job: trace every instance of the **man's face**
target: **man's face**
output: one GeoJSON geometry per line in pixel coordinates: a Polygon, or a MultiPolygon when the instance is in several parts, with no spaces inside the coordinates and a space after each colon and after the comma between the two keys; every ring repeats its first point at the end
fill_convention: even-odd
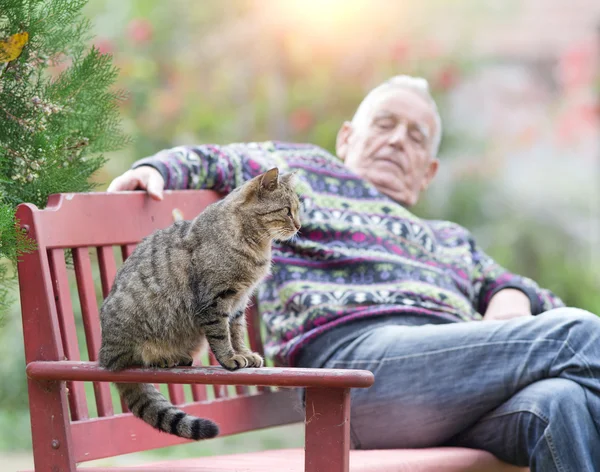
{"type": "Polygon", "coordinates": [[[417,202],[421,191],[425,190],[437,171],[439,161],[431,156],[431,141],[435,131],[435,112],[426,100],[410,89],[391,86],[369,98],[365,107],[352,123],[346,122],[339,131],[337,142],[337,154],[353,172],[369,181],[380,191],[405,206],[412,206],[417,202]]]}

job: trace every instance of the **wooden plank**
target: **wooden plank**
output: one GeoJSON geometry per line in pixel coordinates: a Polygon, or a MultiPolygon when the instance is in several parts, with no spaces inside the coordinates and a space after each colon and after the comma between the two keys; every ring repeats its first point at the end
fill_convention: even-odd
{"type": "Polygon", "coordinates": [[[204,385],[196,384],[191,384],[191,388],[193,400],[196,402],[200,402],[205,401],[207,400],[207,396],[206,389],[204,385]]]}
{"type": "Polygon", "coordinates": [[[112,286],[117,271],[112,246],[108,245],[98,247],[97,250],[103,296],[105,299],[108,295],[112,286]]]}
{"type": "MultiPolygon", "coordinates": [[[[218,385],[214,384],[212,387],[215,398],[224,398],[228,396],[227,385],[218,385]]],[[[220,365],[216,359],[212,351],[209,351],[209,359],[210,365],[214,366],[218,366],[220,365]]]]}
{"type": "MultiPolygon", "coordinates": [[[[121,251],[122,261],[124,262],[131,254],[134,250],[136,246],[136,244],[127,244],[121,246],[121,251]]],[[[129,410],[125,402],[121,396],[120,399],[121,411],[124,413],[128,412],[129,410]]]]}
{"type": "MultiPolygon", "coordinates": [[[[191,387],[192,397],[195,402],[207,401],[207,397],[208,399],[206,386],[202,384],[191,384],[190,387],[191,387]]],[[[202,361],[195,359],[194,366],[202,366],[202,361]]]]}
{"type": "MultiPolygon", "coordinates": [[[[264,357],[264,350],[260,326],[261,328],[261,321],[258,309],[257,301],[255,297],[253,297],[249,306],[247,307],[245,315],[246,316],[248,336],[251,350],[257,352],[264,357]]],[[[265,392],[270,388],[263,386],[257,387],[259,392],[265,392]]]]}
{"type": "Polygon", "coordinates": [[[247,309],[245,314],[247,322],[248,335],[251,349],[256,352],[264,356],[264,349],[260,329],[261,321],[255,298],[252,302],[247,309]]]}
{"type": "MultiPolygon", "coordinates": [[[[69,283],[63,249],[52,249],[48,251],[48,256],[56,304],[58,319],[65,356],[69,360],[76,361],[80,361],[80,355],[75,322],[70,292],[69,283]]],[[[67,386],[71,417],[72,421],[86,419],[89,417],[85,389],[83,382],[68,382],[67,386]]]]}
{"type": "MultiPolygon", "coordinates": [[[[40,241],[43,237],[44,231],[53,231],[54,229],[41,226],[38,219],[39,213],[33,204],[22,204],[17,207],[16,217],[21,227],[28,232],[28,236],[38,243],[36,250],[21,255],[18,262],[18,272],[25,352],[26,362],[41,361],[54,361],[64,358],[64,354],[55,303],[48,260],[47,248],[40,241]]],[[[75,470],[74,447],[70,440],[69,419],[69,409],[66,397],[66,385],[62,382],[41,382],[28,379],[28,393],[34,461],[38,470],[75,470]]]]}
{"type": "MultiPolygon", "coordinates": [[[[77,284],[87,345],[88,354],[90,361],[96,361],[98,356],[101,344],[101,337],[99,316],[91,265],[88,249],[79,247],[73,249],[73,254],[77,284]]],[[[99,416],[109,416],[113,415],[113,410],[112,401],[109,384],[94,382],[94,388],[97,408],[99,416]]]]}
{"type": "Polygon", "coordinates": [[[191,220],[201,212],[206,206],[219,200],[223,197],[214,191],[204,190],[180,190],[176,191],[166,190],[163,201],[155,201],[143,192],[123,192],[111,193],[97,192],[51,195],[45,211],[37,213],[44,228],[57,228],[53,231],[45,231],[39,241],[49,248],[92,247],[110,245],[136,244],[154,230],[167,227],[175,221],[175,214],[182,214],[184,219],[191,220]],[[71,215],[77,215],[76,219],[71,215]]]}
{"type": "Polygon", "coordinates": [[[170,401],[175,405],[181,405],[186,403],[185,396],[182,384],[168,384],[168,389],[170,401]]]}
{"type": "MultiPolygon", "coordinates": [[[[114,282],[115,277],[117,272],[114,253],[111,245],[97,247],[97,251],[100,273],[101,283],[103,296],[105,299],[108,295],[114,282]]],[[[121,410],[124,414],[129,411],[123,399],[119,396],[121,410]]]]}
{"type": "Polygon", "coordinates": [[[369,388],[374,382],[374,374],[368,370],[316,368],[279,368],[273,367],[240,369],[235,371],[229,371],[220,367],[208,366],[176,367],[167,369],[153,368],[132,368],[114,372],[102,368],[95,362],[56,361],[54,362],[32,362],[27,365],[26,372],[29,378],[41,380],[70,380],[112,382],[173,383],[188,384],[194,383],[228,385],[260,385],[286,387],[322,387],[345,388],[369,388]]]}
{"type": "MultiPolygon", "coordinates": [[[[129,413],[106,418],[96,418],[72,424],[72,436],[75,446],[77,462],[86,461],[178,444],[193,442],[173,435],[161,433],[129,413]]],[[[239,397],[183,406],[181,409],[192,415],[210,419],[216,422],[220,429],[220,437],[237,433],[302,421],[303,417],[297,390],[284,390],[283,391],[243,397],[239,397]]]]}
{"type": "Polygon", "coordinates": [[[124,261],[132,254],[135,249],[137,245],[138,244],[126,244],[121,246],[121,250],[123,261],[124,261]]]}

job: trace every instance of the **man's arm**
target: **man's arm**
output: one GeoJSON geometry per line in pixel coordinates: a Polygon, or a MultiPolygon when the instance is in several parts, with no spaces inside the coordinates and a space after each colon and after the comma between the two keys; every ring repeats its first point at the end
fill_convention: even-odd
{"type": "Polygon", "coordinates": [[[483,317],[484,320],[505,320],[517,317],[532,316],[531,302],[528,296],[520,290],[511,288],[507,288],[499,291],[491,298],[483,317]]]}
{"type": "Polygon", "coordinates": [[[498,264],[477,245],[469,234],[469,241],[473,267],[472,280],[475,291],[474,302],[479,313],[483,314],[485,319],[506,319],[516,316],[537,315],[550,309],[565,306],[561,299],[549,290],[540,287],[531,279],[510,272],[498,264]]]}
{"type": "Polygon", "coordinates": [[[226,194],[253,177],[275,166],[280,166],[284,164],[281,160],[275,158],[275,153],[271,153],[267,143],[262,144],[234,144],[223,146],[214,145],[182,146],[164,150],[152,156],[136,161],[130,170],[113,180],[107,191],[144,189],[155,199],[162,200],[162,189],[210,189],[226,194]]]}

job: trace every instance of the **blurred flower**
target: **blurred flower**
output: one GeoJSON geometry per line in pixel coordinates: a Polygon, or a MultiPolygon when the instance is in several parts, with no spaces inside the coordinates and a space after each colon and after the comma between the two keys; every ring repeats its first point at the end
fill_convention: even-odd
{"type": "Polygon", "coordinates": [[[180,95],[177,91],[165,90],[156,91],[155,102],[157,111],[163,119],[175,118],[181,110],[183,106],[183,102],[180,95]]]}
{"type": "Polygon", "coordinates": [[[101,54],[109,54],[113,52],[115,48],[114,43],[110,40],[106,38],[98,38],[98,39],[94,41],[94,44],[101,54]]]}
{"type": "Polygon", "coordinates": [[[393,44],[391,54],[393,60],[400,62],[404,62],[408,59],[410,52],[410,47],[407,41],[403,39],[400,39],[393,44]]]}
{"type": "Polygon", "coordinates": [[[459,82],[460,72],[458,68],[452,64],[447,64],[440,70],[433,80],[433,83],[436,88],[443,91],[447,91],[452,88],[459,82]]]}
{"type": "Polygon", "coordinates": [[[596,59],[597,53],[595,43],[589,42],[583,42],[574,45],[567,49],[559,56],[556,73],[559,81],[567,91],[590,85],[595,80],[597,63],[596,59]]]}
{"type": "Polygon", "coordinates": [[[146,19],[142,18],[137,18],[130,21],[127,28],[129,38],[136,44],[142,44],[147,42],[151,40],[153,36],[153,27],[151,23],[146,19]]]}
{"type": "Polygon", "coordinates": [[[314,117],[312,113],[309,109],[303,108],[299,108],[292,112],[289,119],[291,128],[296,132],[301,132],[305,131],[312,126],[314,121],[314,117]]]}
{"type": "Polygon", "coordinates": [[[442,44],[437,40],[432,38],[423,40],[421,44],[420,53],[421,57],[428,59],[437,59],[447,54],[444,50],[442,44]]]}
{"type": "Polygon", "coordinates": [[[587,135],[596,133],[600,122],[598,110],[598,105],[593,103],[584,103],[566,110],[558,119],[556,124],[557,136],[557,140],[560,145],[564,145],[578,141],[587,135]]]}

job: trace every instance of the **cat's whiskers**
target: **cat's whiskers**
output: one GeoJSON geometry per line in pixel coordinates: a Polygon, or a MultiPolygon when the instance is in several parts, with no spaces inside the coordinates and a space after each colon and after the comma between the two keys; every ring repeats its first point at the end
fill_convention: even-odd
{"type": "Polygon", "coordinates": [[[285,240],[290,241],[294,239],[296,235],[296,233],[292,236],[290,238],[290,232],[285,228],[277,228],[276,232],[276,236],[275,239],[280,240],[285,240]]]}

